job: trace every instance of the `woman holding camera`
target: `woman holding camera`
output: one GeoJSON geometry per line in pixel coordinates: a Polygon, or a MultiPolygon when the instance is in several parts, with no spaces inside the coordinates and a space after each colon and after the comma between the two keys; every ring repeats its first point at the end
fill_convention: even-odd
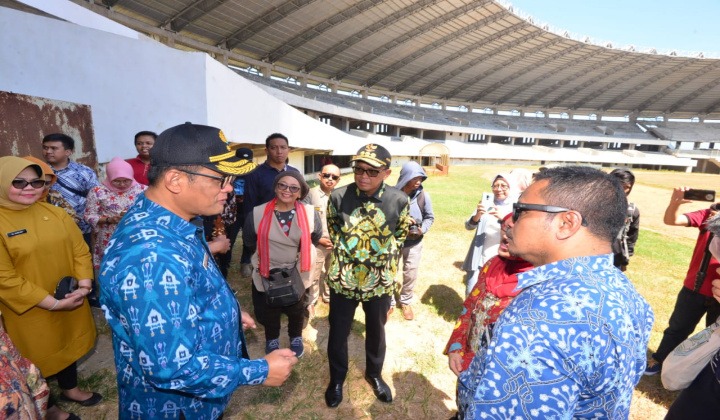
{"type": "Polygon", "coordinates": [[[475,211],[465,223],[465,229],[470,230],[476,230],[462,268],[466,273],[466,296],[470,294],[477,281],[479,271],[489,259],[497,255],[501,238],[500,231],[500,221],[508,214],[512,212],[512,204],[517,200],[517,196],[513,190],[512,177],[507,174],[496,174],[491,184],[492,198],[480,201],[477,205],[475,211]]]}
{"type": "MultiPolygon", "coordinates": [[[[0,280],[0,307],[8,334],[21,354],[33,362],[45,377],[56,377],[61,390],[60,398],[87,406],[96,404],[103,399],[100,394],[80,390],[77,386],[76,361],[92,349],[96,335],[93,318],[85,298],[91,292],[93,271],[89,251],[80,231],[68,214],[59,208],[40,201],[46,183],[41,167],[25,159],[9,156],[0,158],[0,280]],[[59,281],[67,275],[79,279],[77,289],[56,298],[54,292],[59,281]]],[[[71,413],[62,412],[51,400],[47,415],[48,419],[78,418],[71,413]]]]}
{"type": "Polygon", "coordinates": [[[252,249],[252,296],[255,318],[265,329],[266,345],[265,350],[267,354],[279,348],[280,320],[282,313],[288,317],[288,333],[290,340],[290,348],[300,358],[303,354],[302,330],[305,320],[305,295],[312,282],[310,275],[316,255],[314,245],[327,246],[328,238],[322,238],[322,227],[320,219],[313,206],[299,202],[308,194],[309,187],[300,173],[295,171],[283,171],[276,176],[273,183],[275,197],[267,203],[254,207],[251,217],[246,218],[243,234],[243,243],[252,249]],[[279,307],[270,306],[265,285],[271,275],[281,270],[290,273],[294,271],[301,277],[303,286],[297,302],[279,307]]]}

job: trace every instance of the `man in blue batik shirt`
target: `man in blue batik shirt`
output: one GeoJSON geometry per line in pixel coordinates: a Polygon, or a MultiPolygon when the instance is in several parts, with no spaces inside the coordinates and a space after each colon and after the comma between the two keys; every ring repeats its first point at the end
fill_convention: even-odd
{"type": "Polygon", "coordinates": [[[458,397],[459,415],[464,418],[628,418],[632,394],[645,369],[647,344],[654,317],[651,308],[621,271],[613,266],[612,242],[623,224],[627,207],[625,195],[617,180],[602,172],[588,167],[560,167],[540,172],[514,206],[513,225],[508,231],[510,253],[533,263],[536,268],[518,275],[519,294],[498,319],[487,347],[478,351],[469,368],[460,375],[458,397]]]}
{"type": "Polygon", "coordinates": [[[156,418],[217,419],[221,416],[234,390],[241,385],[281,386],[298,360],[290,349],[279,349],[260,359],[249,360],[241,327],[255,327],[255,321],[240,308],[205,243],[201,220],[196,216],[218,214],[222,209],[236,175],[241,175],[256,167],[250,161],[237,158],[219,129],[187,123],[168,129],[159,135],[151,152],[150,187],[136,201],[119,224],[108,246],[100,271],[101,303],[112,332],[118,386],[120,418],[156,418]]]}
{"type": "Polygon", "coordinates": [[[75,143],[73,137],[60,133],[54,133],[45,136],[42,141],[43,158],[51,166],[57,177],[57,181],[51,188],[60,192],[64,199],[72,206],[79,218],[78,225],[86,242],[90,245],[92,227],[82,218],[85,212],[87,197],[90,190],[99,184],[95,172],[87,166],[74,162],[70,158],[74,151],[75,143]]]}

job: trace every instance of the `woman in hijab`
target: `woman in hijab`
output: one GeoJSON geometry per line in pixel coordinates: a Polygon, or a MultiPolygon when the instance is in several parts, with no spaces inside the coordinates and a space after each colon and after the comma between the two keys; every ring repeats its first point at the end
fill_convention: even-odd
{"type": "Polygon", "coordinates": [[[470,294],[477,281],[478,272],[489,259],[497,255],[500,238],[500,221],[508,214],[512,212],[512,204],[518,199],[512,187],[512,177],[507,174],[497,174],[491,183],[492,193],[492,199],[488,201],[482,200],[478,203],[475,211],[465,223],[465,229],[470,230],[475,230],[475,235],[469,249],[462,268],[466,273],[466,296],[470,294]]]}
{"type": "MultiPolygon", "coordinates": [[[[41,168],[25,159],[9,156],[0,158],[0,307],[8,334],[22,355],[32,361],[46,378],[55,377],[61,390],[60,398],[87,406],[98,404],[103,399],[100,394],[80,390],[77,386],[77,361],[93,348],[96,334],[93,318],[85,298],[92,290],[92,266],[88,248],[78,227],[65,211],[40,200],[46,183],[41,168]],[[62,296],[53,297],[59,280],[70,275],[78,281],[78,288],[62,296]]],[[[51,399],[47,419],[78,418],[74,414],[61,411],[51,399]]]]}
{"type": "Polygon", "coordinates": [[[312,205],[307,205],[300,202],[308,194],[309,188],[301,174],[295,171],[282,171],[275,177],[273,187],[276,197],[267,203],[255,207],[251,213],[252,217],[247,217],[243,231],[243,242],[249,246],[253,252],[251,260],[253,266],[252,277],[252,297],[256,319],[265,327],[266,346],[265,350],[267,354],[279,348],[280,320],[283,313],[288,317],[288,333],[290,340],[290,349],[296,353],[296,357],[301,357],[304,352],[302,333],[305,320],[305,309],[307,305],[304,296],[295,304],[278,308],[269,306],[266,302],[262,278],[268,278],[271,270],[297,268],[300,273],[306,293],[312,282],[310,276],[316,254],[314,246],[319,243],[326,245],[327,238],[322,238],[322,227],[319,215],[312,205]]]}
{"type": "MultiPolygon", "coordinates": [[[[450,368],[457,376],[468,368],[477,351],[487,346],[492,336],[492,328],[500,315],[520,291],[515,291],[518,281],[517,274],[533,268],[531,264],[521,259],[511,256],[508,251],[507,229],[512,227],[512,213],[503,218],[501,228],[501,241],[498,248],[498,255],[490,259],[484,266],[480,272],[478,280],[471,292],[465,300],[462,311],[444,351],[448,358],[450,368]]],[[[465,387],[458,382],[458,392],[467,392],[465,387]]]]}
{"type": "Polygon", "coordinates": [[[134,180],[132,166],[121,158],[115,157],[106,165],[106,179],[98,186],[91,189],[87,197],[87,203],[84,217],[87,223],[92,226],[94,235],[93,264],[95,269],[98,270],[105,250],[118,223],[127,210],[134,202],[138,195],[148,188],[134,180]]]}

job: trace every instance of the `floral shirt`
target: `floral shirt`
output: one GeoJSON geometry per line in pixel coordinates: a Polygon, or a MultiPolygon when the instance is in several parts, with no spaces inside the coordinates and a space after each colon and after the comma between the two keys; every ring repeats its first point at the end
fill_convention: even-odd
{"type": "MultiPolygon", "coordinates": [[[[59,180],[50,188],[59,191],[63,197],[74,209],[77,215],[81,216],[85,214],[86,198],[90,190],[99,184],[96,174],[92,169],[84,165],[69,160],[68,165],[62,169],[52,168],[59,180]]],[[[83,233],[91,233],[91,226],[82,219],[78,226],[83,233]]]]}
{"type": "Polygon", "coordinates": [[[183,219],[145,197],[143,192],[120,222],[106,250],[100,272],[101,304],[112,332],[118,386],[120,419],[177,418],[182,413],[189,419],[217,419],[223,412],[233,392],[239,385],[262,384],[270,371],[264,358],[249,361],[240,322],[240,307],[210,253],[203,236],[203,229],[183,219]]]}
{"type": "Polygon", "coordinates": [[[348,298],[360,301],[365,301],[375,296],[390,295],[394,289],[399,253],[406,238],[411,221],[408,196],[402,191],[382,184],[373,196],[367,196],[353,184],[332,191],[328,205],[327,220],[330,237],[334,245],[331,263],[328,273],[328,284],[336,292],[348,298]]]}
{"type": "Polygon", "coordinates": [[[613,266],[613,254],[565,259],[542,266],[518,275],[518,289],[523,290],[499,317],[487,348],[479,350],[469,368],[459,376],[458,405],[463,418],[525,419],[530,418],[628,418],[633,389],[641,378],[646,365],[646,351],[654,316],[651,308],[626,277],[613,266]]]}
{"type": "Polygon", "coordinates": [[[125,191],[117,193],[111,191],[103,185],[96,186],[88,194],[85,213],[84,217],[85,221],[91,225],[95,234],[93,245],[93,265],[95,269],[99,269],[104,252],[117,225],[118,224],[99,223],[100,218],[106,218],[120,215],[126,211],[132,204],[140,193],[146,189],[146,186],[139,184],[134,184],[125,191]]]}

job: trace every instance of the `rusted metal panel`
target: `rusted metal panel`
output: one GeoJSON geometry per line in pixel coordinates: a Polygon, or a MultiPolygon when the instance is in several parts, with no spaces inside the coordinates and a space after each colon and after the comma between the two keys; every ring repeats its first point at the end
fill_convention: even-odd
{"type": "Polygon", "coordinates": [[[97,158],[90,106],[63,101],[0,91],[0,156],[12,155],[17,156],[31,155],[42,158],[42,138],[47,134],[60,132],[68,135],[75,140],[75,150],[72,159],[97,170],[97,158]]]}

